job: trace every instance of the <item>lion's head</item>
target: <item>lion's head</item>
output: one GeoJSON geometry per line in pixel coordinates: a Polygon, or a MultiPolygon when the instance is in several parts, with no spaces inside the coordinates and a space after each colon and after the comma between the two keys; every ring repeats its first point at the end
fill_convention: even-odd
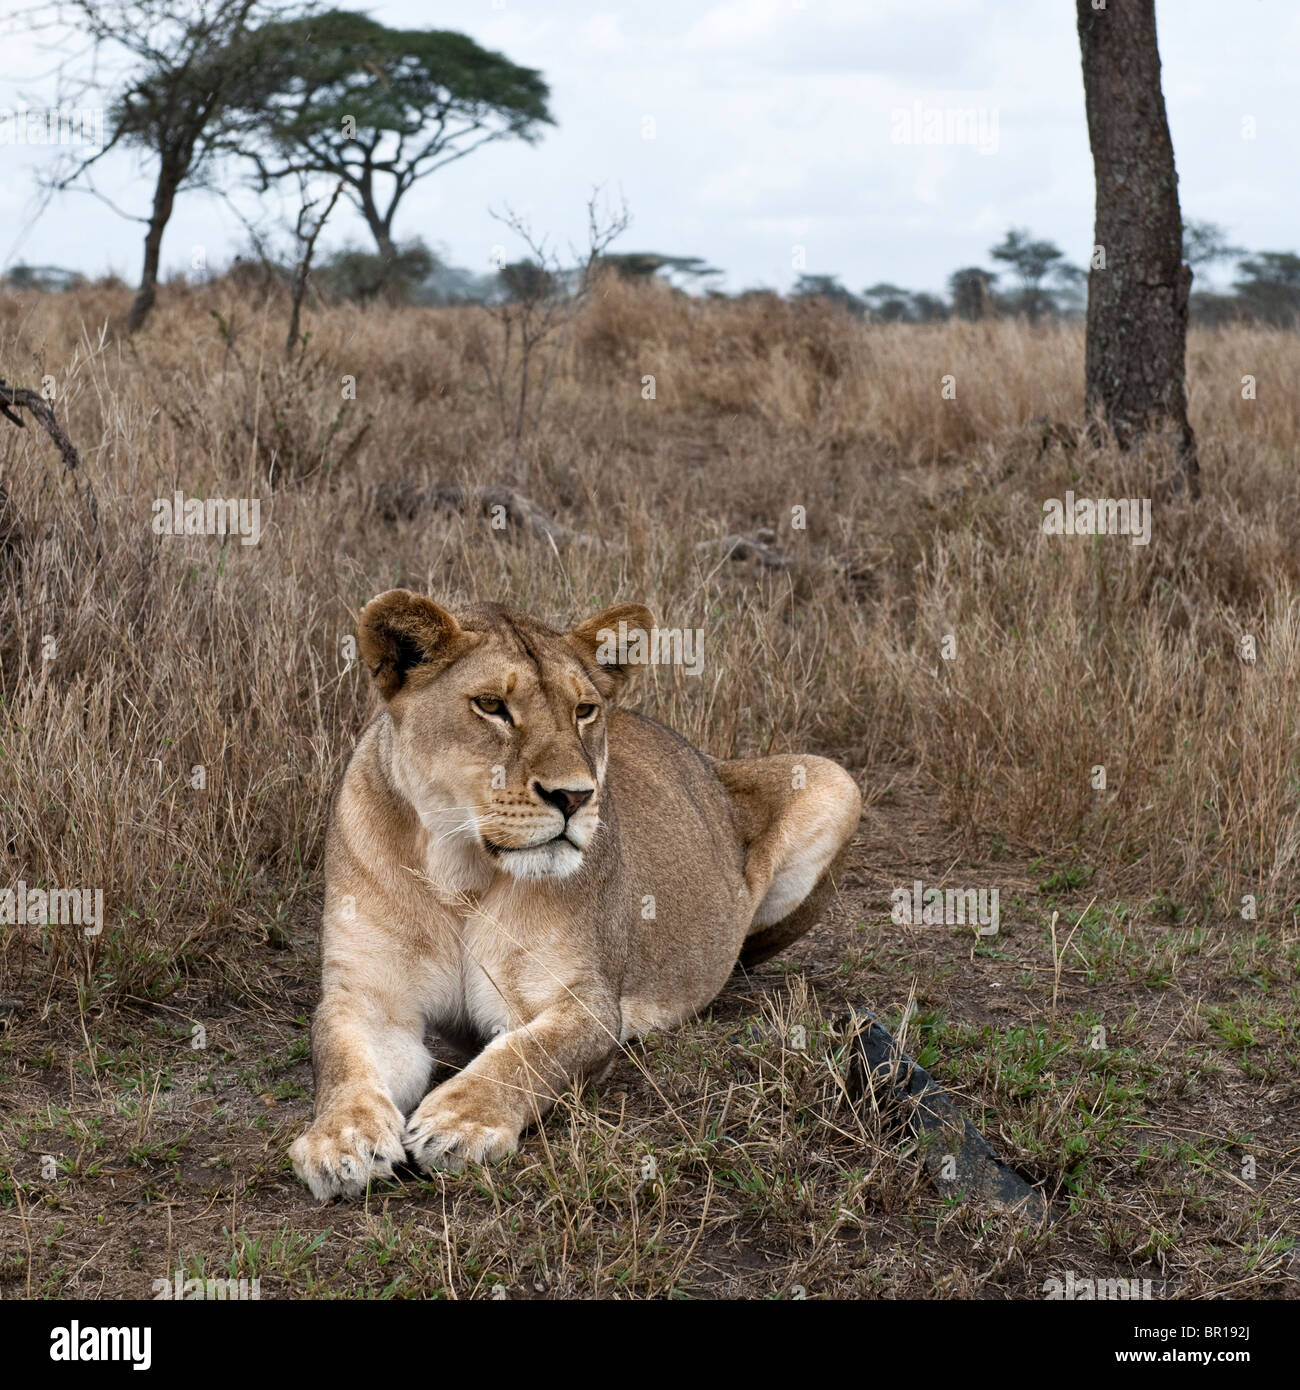
{"type": "Polygon", "coordinates": [[[578,869],[599,828],[607,754],[607,709],[629,674],[628,668],[597,658],[610,631],[651,629],[654,619],[642,605],[618,604],[563,634],[502,605],[480,605],[455,614],[408,590],[391,590],[370,601],[360,616],[359,649],[393,720],[393,776],[439,846],[485,855],[493,866],[519,879],[566,877],[578,869]]]}

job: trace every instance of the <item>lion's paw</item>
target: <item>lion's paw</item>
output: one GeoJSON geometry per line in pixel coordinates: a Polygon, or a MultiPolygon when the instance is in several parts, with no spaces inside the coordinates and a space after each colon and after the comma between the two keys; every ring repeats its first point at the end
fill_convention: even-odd
{"type": "Polygon", "coordinates": [[[296,1175],[309,1186],[314,1196],[323,1201],[335,1196],[354,1197],[362,1194],[371,1180],[393,1176],[393,1164],[405,1160],[405,1151],[401,1136],[402,1115],[386,1097],[378,1095],[364,1100],[344,1102],[329,1108],[288,1150],[296,1175]]]}
{"type": "Polygon", "coordinates": [[[516,1149],[520,1131],[517,1125],[482,1112],[473,1104],[470,1096],[442,1095],[456,1082],[449,1082],[430,1093],[411,1115],[402,1138],[412,1160],[425,1171],[442,1170],[460,1171],[467,1162],[482,1164],[500,1160],[516,1149]]]}

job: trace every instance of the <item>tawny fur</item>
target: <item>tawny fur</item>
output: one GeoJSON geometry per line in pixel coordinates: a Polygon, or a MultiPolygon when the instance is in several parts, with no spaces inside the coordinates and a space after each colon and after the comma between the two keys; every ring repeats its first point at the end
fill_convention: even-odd
{"type": "Polygon", "coordinates": [[[360,649],[386,705],[358,742],[337,797],[327,838],[321,1001],[314,1020],[315,1121],[290,1149],[295,1170],[318,1198],[357,1194],[407,1154],[426,1169],[499,1159],[575,1081],[602,1073],[619,1044],[648,1029],[673,1026],[710,1003],[738,961],[765,959],[813,926],[836,862],[858,825],[861,797],[852,779],[833,762],[813,756],[719,762],[706,757],[665,727],[612,704],[631,672],[598,660],[602,632],[653,626],[639,605],[619,605],[563,634],[497,605],[452,614],[425,598],[397,589],[374,599],[361,614],[360,649]],[[424,1042],[428,1029],[477,1040],[483,1048],[458,1075],[428,1092],[433,1060],[424,1042]]]}

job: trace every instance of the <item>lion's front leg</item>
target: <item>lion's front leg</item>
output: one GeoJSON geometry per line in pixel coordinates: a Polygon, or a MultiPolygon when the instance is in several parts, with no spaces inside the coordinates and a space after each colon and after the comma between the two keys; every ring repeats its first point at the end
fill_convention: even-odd
{"type": "Polygon", "coordinates": [[[409,1155],[424,1169],[460,1169],[466,1161],[486,1164],[513,1152],[525,1127],[541,1119],[567,1087],[598,1072],[619,1044],[620,1014],[617,1003],[601,996],[583,998],[575,993],[543,1010],[530,1022],[496,1037],[463,1072],[434,1089],[418,1106],[407,1123],[404,1139],[409,1155]]]}
{"type": "Polygon", "coordinates": [[[294,1142],[289,1151],[295,1172],[319,1199],[362,1194],[371,1180],[392,1175],[393,1166],[406,1158],[402,1137],[404,1115],[426,1087],[433,1061],[423,1043],[423,1018],[411,1001],[391,1001],[385,1010],[373,1004],[356,980],[329,977],[313,1026],[313,1057],[316,1080],[315,1122],[294,1142]]]}

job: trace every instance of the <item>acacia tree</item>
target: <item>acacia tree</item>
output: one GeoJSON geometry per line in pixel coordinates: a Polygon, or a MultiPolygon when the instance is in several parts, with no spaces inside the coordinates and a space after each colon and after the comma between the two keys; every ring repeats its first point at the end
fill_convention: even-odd
{"type": "Polygon", "coordinates": [[[801,274],[790,294],[791,299],[819,299],[839,306],[856,317],[864,316],[867,306],[863,300],[841,284],[838,276],[823,274],[801,274]]]}
{"type": "Polygon", "coordinates": [[[1238,266],[1239,278],[1233,282],[1237,296],[1249,316],[1263,322],[1294,329],[1300,322],[1300,256],[1290,252],[1260,252],[1243,258],[1238,266]]]}
{"type": "Polygon", "coordinates": [[[1036,322],[1044,312],[1051,312],[1057,307],[1051,291],[1044,287],[1044,280],[1050,280],[1067,289],[1074,278],[1082,279],[1082,272],[1064,260],[1064,253],[1051,241],[1033,239],[1027,230],[1014,228],[1008,231],[1003,241],[990,250],[991,257],[1007,264],[1016,272],[1021,284],[1019,306],[1031,322],[1036,322]]]}
{"type": "Polygon", "coordinates": [[[1185,354],[1191,269],[1182,260],[1182,230],[1175,165],[1162,91],[1153,0],[1124,0],[1099,9],[1092,0],[1076,0],[1089,134],[1095,173],[1095,248],[1089,283],[1086,341],[1086,399],[1088,410],[1104,417],[1125,449],[1157,427],[1175,430],[1183,477],[1192,495],[1196,495],[1198,466],[1194,436],[1187,417],[1185,354]]]}
{"type": "Polygon", "coordinates": [[[1182,258],[1195,272],[1197,267],[1227,260],[1237,260],[1247,255],[1246,250],[1230,243],[1223,228],[1212,222],[1201,220],[1187,220],[1182,226],[1182,258]]]}
{"type": "Polygon", "coordinates": [[[108,137],[101,149],[55,180],[56,188],[79,188],[98,195],[93,183],[93,165],[118,147],[139,149],[156,162],[150,213],[135,218],[146,225],[141,281],[126,322],[127,332],[134,333],[143,325],[155,301],[163,235],[181,190],[204,183],[215,158],[237,148],[228,117],[233,108],[253,105],[249,90],[260,78],[243,55],[242,42],[263,11],[259,0],[71,0],[80,30],[89,37],[97,59],[117,50],[129,56],[130,68],[108,109],[108,137]]]}
{"type": "Polygon", "coordinates": [[[263,184],[292,173],[318,174],[339,180],[366,223],[385,262],[396,259],[393,220],[403,197],[418,180],[490,142],[509,138],[536,141],[543,125],[554,124],[547,107],[549,89],[538,72],[515,64],[458,33],[435,30],[392,30],[364,15],[335,10],[261,27],[256,40],[260,64],[276,70],[275,93],[263,108],[249,114],[263,124],[270,150],[257,158],[263,184]]]}
{"type": "Polygon", "coordinates": [[[880,322],[907,322],[911,317],[911,296],[909,291],[888,282],[880,282],[862,290],[862,296],[874,319],[880,322]]]}
{"type": "Polygon", "coordinates": [[[665,280],[671,284],[671,276],[676,274],[690,282],[697,283],[724,274],[720,269],[708,265],[705,258],[697,256],[682,256],[651,252],[629,252],[604,255],[602,265],[611,270],[622,279],[642,283],[654,280],[660,271],[666,271],[665,280]]]}

